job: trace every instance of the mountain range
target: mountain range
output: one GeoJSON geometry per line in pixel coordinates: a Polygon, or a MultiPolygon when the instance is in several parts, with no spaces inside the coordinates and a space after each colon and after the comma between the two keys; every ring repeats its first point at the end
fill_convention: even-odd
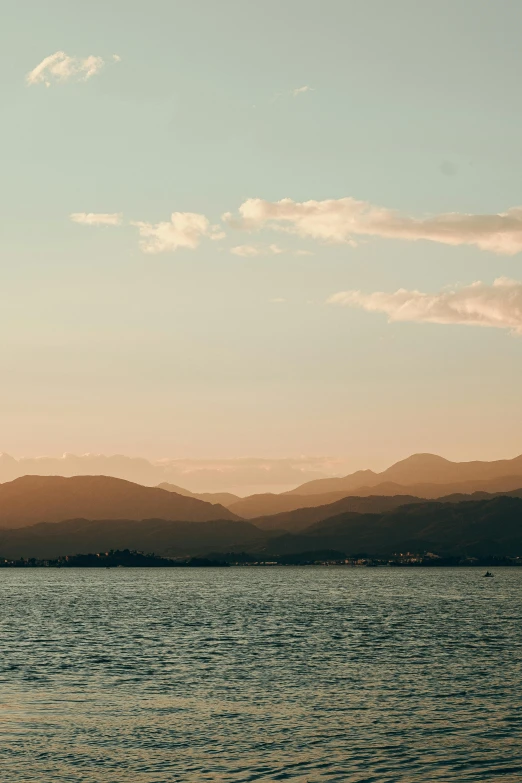
{"type": "Polygon", "coordinates": [[[394,496],[408,495],[426,499],[436,499],[450,495],[461,494],[470,495],[475,492],[502,493],[518,489],[522,484],[522,477],[516,476],[505,477],[482,480],[472,480],[447,484],[427,483],[406,485],[392,482],[384,482],[371,486],[361,486],[351,490],[339,490],[318,495],[286,493],[282,494],[259,494],[229,502],[222,502],[233,512],[246,519],[255,519],[262,516],[268,516],[299,509],[319,506],[349,497],[394,496]]]}
{"type": "MultiPolygon", "coordinates": [[[[370,496],[348,496],[337,501],[324,505],[298,509],[294,511],[251,519],[251,523],[264,530],[284,530],[290,532],[299,532],[318,522],[335,517],[343,513],[373,514],[388,512],[401,507],[425,504],[427,498],[405,495],[383,496],[374,495],[370,496]]],[[[522,488],[507,493],[497,494],[481,492],[470,494],[452,494],[438,498],[437,502],[441,504],[454,504],[472,501],[488,501],[498,497],[522,498],[522,488]]]]}
{"type": "Polygon", "coordinates": [[[316,479],[305,483],[286,493],[292,495],[315,495],[332,492],[356,490],[361,487],[373,487],[386,482],[407,486],[418,484],[450,484],[491,480],[506,477],[522,477],[522,454],[510,460],[458,462],[453,462],[437,455],[421,453],[411,456],[396,463],[378,474],[370,470],[358,471],[341,478],[316,479]]]}
{"type": "Polygon", "coordinates": [[[486,500],[455,503],[426,502],[402,506],[381,514],[359,514],[350,512],[331,517],[312,524],[299,533],[282,535],[271,540],[269,545],[271,553],[278,554],[334,549],[350,554],[367,553],[376,556],[389,556],[397,553],[430,551],[440,556],[481,556],[488,555],[511,556],[522,556],[522,498],[500,496],[486,500]]]}
{"type": "Polygon", "coordinates": [[[522,457],[494,462],[454,463],[434,455],[418,454],[398,463],[380,474],[364,470],[339,479],[314,480],[283,494],[260,494],[242,498],[230,493],[194,493],[168,481],[153,488],[108,476],[25,476],[0,485],[0,555],[54,557],[99,548],[144,548],[159,554],[181,556],[220,551],[255,551],[279,554],[316,550],[390,552],[392,548],[407,549],[423,548],[446,553],[522,553],[522,457]]]}
{"type": "Polygon", "coordinates": [[[130,520],[96,520],[74,519],[56,523],[42,523],[18,529],[0,530],[0,552],[3,557],[14,558],[25,557],[54,558],[68,554],[96,552],[127,548],[173,557],[202,556],[221,552],[254,553],[260,557],[330,550],[355,555],[389,556],[406,552],[431,552],[441,556],[522,556],[522,497],[495,496],[485,500],[448,503],[429,501],[404,505],[379,513],[346,512],[318,520],[296,532],[288,532],[284,529],[264,530],[245,520],[219,520],[207,522],[177,522],[158,519],[130,520]]]}

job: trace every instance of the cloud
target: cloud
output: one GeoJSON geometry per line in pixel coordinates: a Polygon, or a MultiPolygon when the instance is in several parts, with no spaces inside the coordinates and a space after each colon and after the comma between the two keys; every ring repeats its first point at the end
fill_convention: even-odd
{"type": "Polygon", "coordinates": [[[291,91],[294,98],[301,94],[305,93],[309,91],[313,91],[314,89],[307,85],[296,88],[291,91]]]}
{"type": "Polygon", "coordinates": [[[27,84],[32,85],[43,83],[49,87],[53,81],[62,83],[70,80],[81,81],[86,81],[101,71],[105,64],[102,57],[91,55],[85,58],[72,57],[60,50],[40,62],[26,77],[27,84]]]}
{"type": "Polygon", "coordinates": [[[238,246],[232,247],[230,252],[235,255],[243,257],[251,257],[260,255],[261,251],[258,247],[250,245],[242,245],[238,246]]]}
{"type": "Polygon", "coordinates": [[[194,249],[199,246],[201,239],[205,237],[215,240],[223,239],[225,235],[219,225],[211,225],[209,220],[203,214],[175,212],[171,215],[170,221],[155,224],[134,221],[130,224],[138,228],[141,239],[140,246],[144,252],[152,254],[164,252],[175,252],[179,247],[194,249]]]}
{"type": "Polygon", "coordinates": [[[277,297],[278,298],[273,298],[269,300],[271,302],[269,303],[280,304],[287,302],[285,298],[277,297]]]}
{"type": "Polygon", "coordinates": [[[70,218],[73,222],[85,225],[94,226],[117,226],[121,225],[123,217],[122,213],[87,213],[83,212],[81,213],[71,213],[70,218]]]}
{"type": "Polygon", "coordinates": [[[346,474],[352,465],[340,459],[317,456],[273,459],[269,458],[244,458],[219,460],[189,459],[167,459],[151,461],[119,455],[88,454],[76,455],[67,453],[59,457],[22,457],[18,459],[0,453],[0,482],[10,481],[23,475],[58,475],[63,476],[86,475],[99,475],[112,476],[147,485],[155,486],[162,482],[170,482],[194,491],[238,491],[240,495],[252,492],[284,491],[308,480],[329,476],[346,474]]]}
{"type": "Polygon", "coordinates": [[[309,256],[314,254],[311,251],[298,249],[293,251],[282,248],[274,243],[267,246],[255,245],[240,245],[231,248],[230,252],[237,256],[248,257],[252,257],[264,255],[279,255],[285,253],[290,253],[297,256],[309,256]]]}
{"type": "Polygon", "coordinates": [[[522,335],[522,283],[502,277],[495,280],[492,286],[479,281],[467,286],[457,287],[434,294],[429,294],[401,289],[393,293],[377,292],[366,294],[356,291],[339,292],[328,299],[328,303],[359,307],[371,312],[381,312],[387,314],[390,322],[406,321],[491,327],[509,329],[514,333],[522,335]]]}
{"type": "Polygon", "coordinates": [[[395,211],[348,197],[335,200],[296,202],[288,198],[275,202],[254,198],[246,200],[239,208],[239,220],[230,213],[224,213],[223,220],[232,226],[249,230],[256,230],[265,227],[283,230],[302,236],[334,243],[356,243],[354,238],[360,236],[374,236],[412,241],[428,240],[454,246],[471,245],[499,254],[514,255],[522,250],[522,207],[515,207],[497,214],[481,214],[448,213],[418,218],[400,214],[395,211]]]}
{"type": "Polygon", "coordinates": [[[121,56],[117,54],[113,54],[112,57],[113,61],[116,62],[121,62],[121,56]]]}
{"type": "Polygon", "coordinates": [[[284,250],[274,243],[266,247],[250,245],[243,245],[232,247],[230,252],[236,255],[244,257],[251,257],[263,255],[278,255],[284,253],[284,250]]]}

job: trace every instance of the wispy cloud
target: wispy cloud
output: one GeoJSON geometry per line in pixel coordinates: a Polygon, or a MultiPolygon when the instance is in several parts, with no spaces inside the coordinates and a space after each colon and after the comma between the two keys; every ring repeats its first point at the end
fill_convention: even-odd
{"type": "Polygon", "coordinates": [[[522,283],[502,277],[495,280],[492,286],[479,281],[467,286],[457,287],[434,294],[430,294],[402,289],[393,293],[377,292],[367,294],[354,290],[337,293],[328,299],[328,303],[362,308],[371,312],[379,312],[387,314],[390,322],[405,321],[468,325],[509,329],[514,333],[522,335],[522,283]]]}
{"type": "Polygon", "coordinates": [[[232,247],[230,252],[238,256],[247,257],[251,257],[265,255],[278,255],[284,253],[284,250],[275,244],[272,244],[268,246],[242,245],[232,247]]]}
{"type": "Polygon", "coordinates": [[[173,212],[169,221],[153,224],[144,222],[132,221],[131,225],[137,227],[141,238],[140,246],[144,252],[152,254],[164,252],[173,252],[180,248],[187,248],[194,249],[198,247],[202,239],[206,237],[215,240],[223,239],[225,235],[219,225],[212,225],[206,216],[197,213],[179,212],[173,212]]]}
{"type": "Polygon", "coordinates": [[[269,300],[271,302],[269,303],[280,304],[287,302],[285,298],[277,297],[278,298],[273,298],[269,300]]]}
{"type": "MultiPolygon", "coordinates": [[[[33,85],[44,83],[48,88],[53,82],[86,81],[101,71],[105,64],[104,58],[98,56],[90,55],[84,58],[70,56],[62,51],[58,51],[42,60],[26,77],[27,85],[33,85]]],[[[113,55],[113,60],[118,63],[121,58],[117,55],[113,55]]]]}
{"type": "Polygon", "coordinates": [[[195,491],[237,491],[241,494],[256,492],[282,491],[309,480],[333,475],[344,475],[354,466],[340,459],[319,456],[272,459],[268,458],[247,458],[216,460],[174,459],[164,459],[151,462],[145,459],[116,455],[90,454],[76,455],[67,453],[60,457],[24,457],[17,459],[4,453],[0,465],[0,482],[10,481],[17,477],[27,475],[58,475],[63,476],[86,475],[101,475],[112,476],[147,485],[155,486],[162,482],[170,482],[195,491]]]}
{"type": "Polygon", "coordinates": [[[495,214],[482,214],[446,213],[419,218],[400,214],[399,212],[348,197],[334,200],[298,202],[288,199],[272,202],[256,198],[249,199],[239,206],[239,219],[227,212],[222,218],[232,226],[253,231],[265,227],[289,231],[300,236],[330,242],[355,244],[357,236],[374,236],[412,241],[427,240],[449,245],[471,245],[500,254],[513,255],[522,250],[522,207],[514,207],[506,211],[495,214]]]}
{"type": "Polygon", "coordinates": [[[89,213],[81,212],[79,213],[72,213],[70,216],[71,221],[81,224],[92,226],[116,226],[121,225],[124,216],[120,213],[89,213]]]}
{"type": "Polygon", "coordinates": [[[272,103],[276,102],[282,99],[291,97],[295,98],[308,92],[315,91],[315,88],[308,85],[304,85],[288,90],[283,90],[278,92],[273,95],[272,103]]]}
{"type": "Polygon", "coordinates": [[[292,90],[292,94],[294,98],[304,93],[315,90],[311,87],[307,85],[303,86],[299,87],[292,90]]]}
{"type": "Polygon", "coordinates": [[[250,245],[248,244],[235,246],[230,249],[230,252],[235,255],[245,257],[251,257],[272,255],[289,254],[297,256],[308,256],[313,255],[312,251],[300,249],[294,250],[285,249],[274,243],[267,245],[250,245]]]}

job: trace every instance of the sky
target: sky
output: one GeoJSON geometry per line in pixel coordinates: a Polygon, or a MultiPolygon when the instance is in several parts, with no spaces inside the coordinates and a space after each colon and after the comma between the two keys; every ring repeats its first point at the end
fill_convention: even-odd
{"type": "Polygon", "coordinates": [[[0,32],[0,84],[4,107],[1,127],[0,342],[0,451],[19,456],[97,453],[197,460],[300,457],[338,459],[345,469],[382,468],[413,452],[435,452],[455,460],[508,458],[522,452],[522,236],[521,147],[522,103],[520,96],[522,5],[515,0],[393,0],[220,0],[92,0],[86,4],[60,0],[6,0],[0,32]]]}

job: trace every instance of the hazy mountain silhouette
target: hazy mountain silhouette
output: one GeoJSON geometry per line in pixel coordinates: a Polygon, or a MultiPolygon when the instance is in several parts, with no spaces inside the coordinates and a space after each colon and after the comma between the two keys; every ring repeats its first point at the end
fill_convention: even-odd
{"type": "MultiPolygon", "coordinates": [[[[252,517],[291,510],[292,506],[272,501],[273,495],[259,494],[265,488],[273,492],[299,485],[285,494],[306,496],[330,494],[329,502],[349,494],[365,494],[360,490],[391,482],[401,487],[407,487],[406,494],[421,494],[411,489],[413,484],[453,484],[471,481],[488,481],[505,477],[522,477],[522,456],[507,461],[455,463],[435,455],[417,453],[379,473],[369,470],[361,470],[341,478],[325,478],[325,473],[336,464],[323,458],[267,459],[252,458],[215,460],[168,459],[155,462],[119,455],[86,454],[82,455],[65,454],[61,457],[41,457],[16,459],[9,455],[0,453],[0,482],[10,481],[26,475],[65,476],[110,476],[149,486],[168,484],[165,488],[183,495],[206,501],[217,501],[227,506],[243,501],[236,496],[236,486],[240,496],[249,493],[251,498],[244,508],[233,509],[235,513],[252,517]]],[[[519,486],[518,482],[505,487],[483,486],[484,491],[498,491],[519,486]]],[[[395,494],[403,494],[405,489],[394,489],[395,494]]],[[[382,489],[371,494],[389,494],[382,489]]],[[[481,487],[475,486],[468,491],[475,491],[481,487]]]]}
{"type": "Polygon", "coordinates": [[[343,490],[317,495],[299,495],[295,493],[253,495],[239,500],[229,505],[229,509],[243,518],[251,520],[304,508],[323,506],[346,497],[397,496],[412,496],[422,499],[435,499],[453,494],[470,495],[475,492],[500,493],[511,491],[522,486],[522,476],[511,476],[495,479],[445,484],[432,483],[405,485],[389,482],[379,483],[373,486],[360,486],[352,490],[343,490]]]}
{"type": "Polygon", "coordinates": [[[158,485],[158,488],[163,489],[167,491],[176,493],[183,496],[195,498],[213,504],[220,504],[228,508],[233,504],[242,499],[240,497],[231,493],[222,492],[210,493],[195,493],[171,483],[163,482],[158,485]]]}
{"type": "MultiPolygon", "coordinates": [[[[290,532],[299,532],[304,530],[314,523],[336,516],[342,513],[353,512],[362,514],[367,513],[382,513],[407,504],[416,503],[422,503],[423,499],[418,497],[405,495],[395,496],[371,496],[365,497],[349,496],[328,504],[310,507],[303,507],[292,511],[251,519],[251,523],[263,530],[284,530],[290,532]]],[[[315,498],[320,496],[310,496],[315,498]]]]}
{"type": "MultiPolygon", "coordinates": [[[[304,530],[313,524],[347,512],[364,513],[382,513],[408,505],[425,503],[426,497],[407,495],[387,495],[349,496],[324,505],[304,507],[291,511],[250,519],[251,523],[264,530],[272,530],[283,529],[290,532],[298,532],[304,530]]],[[[454,503],[485,500],[491,500],[496,497],[513,497],[522,498],[522,487],[512,491],[504,493],[489,493],[480,491],[470,494],[457,493],[437,498],[437,503],[454,503]]],[[[308,496],[314,499],[327,496],[308,496]]],[[[427,485],[431,488],[438,485],[427,485]]],[[[298,499],[302,496],[292,496],[298,499]]],[[[426,485],[416,485],[421,487],[426,485]]]]}
{"type": "Polygon", "coordinates": [[[107,476],[119,478],[149,486],[156,486],[163,482],[186,487],[193,493],[210,492],[238,492],[242,495],[265,491],[282,491],[308,480],[327,477],[331,469],[331,462],[320,457],[275,458],[199,459],[180,458],[151,461],[146,459],[122,455],[84,454],[79,455],[66,453],[59,457],[22,457],[17,459],[5,453],[0,453],[0,482],[10,481],[25,475],[70,476],[82,475],[107,476]]]}
{"type": "Polygon", "coordinates": [[[317,495],[298,495],[265,493],[252,495],[238,500],[230,504],[229,509],[245,519],[252,519],[302,508],[322,505],[346,497],[347,491],[342,491],[317,495]]]}
{"type": "MultiPolygon", "coordinates": [[[[450,503],[428,501],[406,505],[380,513],[366,513],[346,512],[317,521],[300,531],[263,530],[245,520],[220,520],[209,522],[176,522],[159,519],[130,520],[112,519],[95,520],[75,519],[57,523],[42,523],[18,529],[0,530],[0,556],[50,558],[66,555],[129,548],[166,556],[186,557],[220,553],[243,552],[262,556],[333,550],[351,555],[362,552],[377,556],[388,556],[402,552],[433,552],[441,556],[522,556],[522,501],[520,497],[496,496],[484,500],[450,503]]],[[[380,498],[384,502],[394,500],[380,498]]]]}
{"type": "Polygon", "coordinates": [[[120,479],[102,476],[57,477],[27,476],[0,485],[0,527],[7,528],[21,527],[39,522],[54,522],[79,517],[93,519],[142,519],[150,517],[186,521],[231,520],[239,518],[221,505],[215,505],[156,488],[146,487],[120,479]]]}
{"type": "Polygon", "coordinates": [[[388,482],[408,486],[425,483],[434,484],[451,484],[499,479],[505,477],[522,477],[522,455],[510,460],[461,462],[452,462],[436,455],[428,454],[416,454],[396,463],[381,473],[370,471],[359,471],[342,478],[320,479],[307,482],[286,493],[299,495],[318,494],[347,490],[348,492],[364,487],[373,487],[388,482]]]}
{"type": "Polygon", "coordinates": [[[343,497],[356,496],[362,497],[374,495],[390,496],[404,494],[408,494],[427,499],[436,499],[452,494],[461,494],[470,495],[475,492],[484,492],[497,494],[514,490],[522,487],[522,476],[509,476],[499,478],[484,480],[466,481],[446,484],[442,483],[399,484],[392,482],[384,482],[371,486],[361,487],[347,493],[343,493],[343,497]]]}

